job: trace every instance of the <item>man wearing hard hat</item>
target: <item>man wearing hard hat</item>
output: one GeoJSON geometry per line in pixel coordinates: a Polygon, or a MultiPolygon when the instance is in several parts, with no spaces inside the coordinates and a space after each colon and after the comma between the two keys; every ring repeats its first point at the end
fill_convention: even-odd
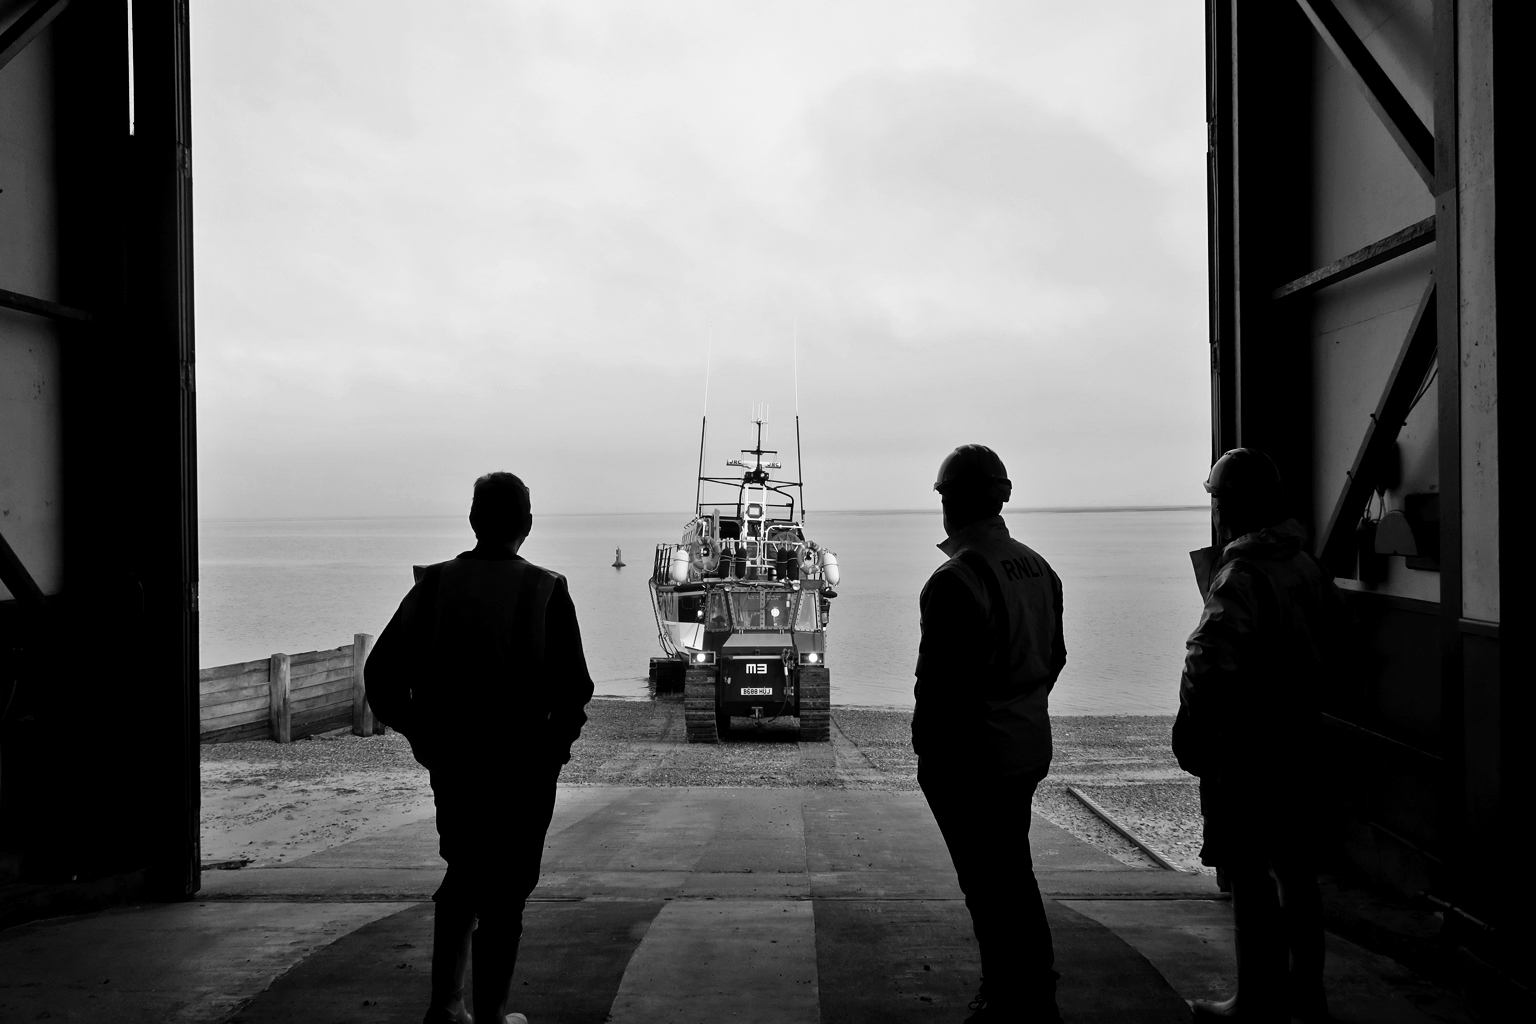
{"type": "Polygon", "coordinates": [[[949,558],[926,583],[920,598],[922,633],[916,675],[913,743],[919,758],[919,782],[952,856],[980,948],[983,979],[969,1022],[1057,1021],[1053,942],[1030,858],[1028,838],[1033,793],[1048,771],[1052,749],[1047,705],[1049,693],[1065,663],[1061,582],[1043,557],[1011,537],[1000,510],[1011,495],[1011,483],[997,454],[983,445],[963,445],[943,460],[934,487],[941,497],[946,540],[938,546],[949,558]]]}
{"type": "Polygon", "coordinates": [[[1226,1001],[1194,1001],[1195,1020],[1288,1021],[1295,1017],[1308,1021],[1330,1021],[1323,989],[1324,935],[1313,842],[1321,790],[1316,773],[1321,762],[1321,703],[1326,673],[1337,660],[1345,612],[1330,573],[1306,549],[1307,532],[1299,522],[1284,515],[1279,470],[1264,452],[1242,448],[1227,452],[1214,465],[1207,480],[1216,546],[1193,553],[1205,603],[1199,623],[1189,638],[1172,746],[1182,768],[1200,777],[1205,836],[1202,861],[1223,870],[1231,888],[1238,955],[1238,994],[1226,1001]]]}

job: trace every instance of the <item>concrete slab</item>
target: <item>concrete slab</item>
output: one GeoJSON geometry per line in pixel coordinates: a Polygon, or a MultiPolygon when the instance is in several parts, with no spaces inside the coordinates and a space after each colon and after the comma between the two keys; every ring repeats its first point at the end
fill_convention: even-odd
{"type": "Polygon", "coordinates": [[[1058,987],[1058,1002],[1064,1019],[1081,1024],[1135,1022],[1139,1024],[1182,1024],[1191,1020],[1189,1006],[1148,960],[1111,930],[1056,901],[1047,901],[1046,908],[1052,931],[1057,970],[1061,977],[1058,987]]]}
{"type": "Polygon", "coordinates": [[[980,981],[979,959],[968,912],[962,904],[952,900],[818,900],[814,903],[817,940],[817,964],[820,981],[822,1024],[844,1024],[961,1021],[980,981]]]}
{"type": "Polygon", "coordinates": [[[1102,871],[1040,871],[1037,876],[1043,896],[1064,899],[1080,898],[1157,900],[1198,898],[1225,899],[1212,877],[1189,872],[1130,869],[1121,873],[1102,871]]]}
{"type": "Polygon", "coordinates": [[[1123,862],[1080,839],[1037,814],[1032,817],[1029,836],[1032,858],[1037,874],[1047,872],[1079,872],[1094,871],[1124,873],[1148,870],[1129,867],[1123,862]]]}
{"type": "Polygon", "coordinates": [[[922,794],[867,791],[805,791],[803,808],[807,865],[811,874],[813,893],[819,897],[846,896],[878,896],[922,898],[961,897],[947,850],[922,794]]]}
{"type": "MultiPolygon", "coordinates": [[[[421,903],[354,931],[289,972],[230,1019],[229,1024],[283,1024],[298,1020],[324,1021],[328,1024],[418,1024],[430,995],[430,961],[433,906],[421,903]]],[[[631,956],[662,904],[658,901],[593,902],[578,904],[536,904],[527,909],[512,1006],[540,1024],[594,1024],[605,1019],[631,956]]]]}
{"type": "Polygon", "coordinates": [[[642,871],[691,871],[718,828],[720,816],[735,790],[636,788],[621,791],[549,839],[544,863],[563,872],[642,871]]]}
{"type": "MultiPolygon", "coordinates": [[[[817,900],[816,905],[818,965],[822,983],[822,1024],[952,1021],[962,1018],[980,983],[979,961],[969,915],[963,904],[952,901],[869,901],[817,900]]],[[[1065,1019],[1076,1022],[1179,1022],[1189,1020],[1188,1007],[1143,957],[1104,927],[1050,901],[1047,905],[1061,980],[1057,996],[1065,1019]]]]}
{"type": "Polygon", "coordinates": [[[341,866],[313,868],[290,867],[276,868],[247,868],[236,871],[211,871],[203,873],[203,886],[198,898],[204,900],[235,901],[292,900],[298,902],[372,902],[376,901],[415,902],[428,899],[441,883],[444,870],[441,863],[435,868],[386,868],[341,866]]]}
{"type": "MultiPolygon", "coordinates": [[[[538,1023],[617,1020],[950,1021],[962,1019],[980,978],[975,946],[947,850],[920,793],[812,788],[580,787],[561,787],[518,971],[520,1007],[538,1023]]],[[[426,902],[442,878],[432,820],[412,822],[278,866],[207,872],[199,904],[143,908],[0,931],[0,1018],[31,1019],[44,1012],[83,1021],[215,1020],[251,1000],[232,1020],[418,1021],[426,998],[431,906],[426,902]]],[[[1047,906],[1056,937],[1064,1013],[1078,1021],[1168,1021],[1188,1019],[1180,998],[1224,994],[1233,974],[1228,908],[1208,875],[1130,868],[1038,817],[1032,823],[1031,846],[1043,892],[1066,899],[1047,906]]],[[[1390,962],[1330,936],[1329,986],[1340,1020],[1371,1024],[1467,1021],[1457,1003],[1390,962]]]]}
{"type": "MultiPolygon", "coordinates": [[[[1235,990],[1236,963],[1230,903],[1210,900],[1122,901],[1066,901],[1062,904],[1107,926],[1146,958],[1185,999],[1226,997],[1235,990]]],[[[1333,1014],[1343,1024],[1471,1024],[1472,1018],[1458,998],[1412,974],[1406,968],[1338,936],[1328,934],[1325,985],[1333,1014]]]]}
{"type": "Polygon", "coordinates": [[[665,904],[629,963],[608,1019],[614,1024],[812,1024],[820,1021],[815,924],[812,907],[806,902],[747,900],[716,901],[680,900],[665,904]]]}
{"type": "MultiPolygon", "coordinates": [[[[948,852],[921,794],[753,788],[681,789],[635,787],[562,787],[546,849],[539,898],[702,896],[862,898],[960,898],[948,852]]],[[[428,899],[442,877],[434,824],[428,819],[316,853],[280,867],[206,874],[205,897],[271,899],[286,893],[300,899],[428,899]]],[[[1132,869],[1036,815],[1031,826],[1031,847],[1043,891],[1049,895],[1093,897],[1184,897],[1216,894],[1214,878],[1194,874],[1132,869]]]]}
{"type": "Polygon", "coordinates": [[[345,934],[398,910],[387,904],[330,904],[307,906],[256,904],[235,906],[203,902],[124,908],[83,917],[55,919],[0,931],[0,1021],[55,1019],[118,1024],[162,1024],[169,1021],[216,1021],[262,990],[298,962],[345,934]]]}
{"type": "Polygon", "coordinates": [[[1433,985],[1387,957],[1371,952],[1344,938],[1330,933],[1327,937],[1325,984],[1332,1012],[1342,1024],[1472,1024],[1476,1020],[1461,1000],[1450,992],[1433,985]]]}
{"type": "MultiPolygon", "coordinates": [[[[364,869],[441,869],[443,863],[438,853],[438,838],[434,815],[381,833],[361,838],[299,858],[282,865],[269,865],[275,870],[298,870],[333,867],[364,869]]],[[[257,864],[252,869],[261,870],[270,866],[257,864]]]]}
{"type": "Polygon", "coordinates": [[[1143,955],[1185,999],[1224,998],[1231,994],[1236,973],[1230,901],[1209,900],[1126,901],[1122,900],[1064,900],[1061,904],[1108,927],[1143,955]]]}

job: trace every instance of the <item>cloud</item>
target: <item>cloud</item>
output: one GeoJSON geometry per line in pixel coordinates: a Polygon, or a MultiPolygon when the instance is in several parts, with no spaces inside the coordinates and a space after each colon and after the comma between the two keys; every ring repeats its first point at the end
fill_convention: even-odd
{"type": "Polygon", "coordinates": [[[813,501],[822,508],[925,505],[932,466],[953,444],[983,439],[1029,470],[1029,504],[1137,503],[1196,499],[1206,451],[1202,143],[1198,34],[1179,38],[1190,69],[1169,62],[1170,6],[1123,4],[1103,25],[1041,5],[937,4],[465,4],[451,18],[406,5],[202,4],[194,10],[201,481],[204,515],[376,514],[457,511],[470,478],[490,467],[514,468],[536,484],[546,511],[685,508],[691,497],[706,350],[712,345],[712,462],[744,438],[747,403],[772,401],[774,436],[785,441],[795,400],[791,332],[799,331],[801,405],[813,501]]]}

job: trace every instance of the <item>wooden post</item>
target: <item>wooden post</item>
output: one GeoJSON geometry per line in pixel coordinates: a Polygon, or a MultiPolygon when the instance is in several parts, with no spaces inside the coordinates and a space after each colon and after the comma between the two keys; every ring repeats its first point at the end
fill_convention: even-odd
{"type": "Polygon", "coordinates": [[[353,688],[352,733],[358,736],[373,736],[377,730],[374,716],[367,702],[364,670],[367,657],[371,650],[374,638],[371,634],[359,633],[354,635],[353,650],[353,688]]]}
{"type": "Polygon", "coordinates": [[[290,674],[290,665],[291,659],[289,655],[279,653],[271,655],[269,671],[270,703],[269,720],[272,738],[280,743],[291,743],[290,674]]]}

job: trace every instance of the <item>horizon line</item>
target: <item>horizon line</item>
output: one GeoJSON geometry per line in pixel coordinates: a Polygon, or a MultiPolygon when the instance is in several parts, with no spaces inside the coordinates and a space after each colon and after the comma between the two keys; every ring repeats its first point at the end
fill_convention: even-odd
{"type": "MultiPolygon", "coordinates": [[[[199,517],[198,523],[285,522],[335,522],[354,521],[467,519],[467,514],[452,514],[323,515],[319,516],[255,516],[199,517]]],[[[1003,513],[1032,514],[1180,511],[1207,510],[1210,506],[1203,504],[1139,505],[1094,505],[1004,507],[1003,513]]],[[[939,515],[943,511],[938,508],[892,508],[888,509],[836,509],[814,510],[806,515],[939,515]]],[[[672,515],[673,510],[613,512],[557,512],[535,513],[533,518],[567,518],[672,515]]]]}

